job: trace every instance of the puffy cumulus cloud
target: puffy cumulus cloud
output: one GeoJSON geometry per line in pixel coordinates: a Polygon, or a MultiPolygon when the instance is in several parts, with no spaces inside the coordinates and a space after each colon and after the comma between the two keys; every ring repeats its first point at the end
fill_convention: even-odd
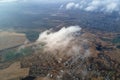
{"type": "Polygon", "coordinates": [[[77,3],[71,2],[67,4],[66,7],[67,10],[78,8],[79,8],[80,5],[77,3]]]}
{"type": "Polygon", "coordinates": [[[65,7],[67,10],[70,9],[79,9],[87,11],[96,11],[107,12],[111,13],[117,11],[115,12],[120,12],[120,0],[82,0],[78,2],[70,2],[65,5],[65,7]]]}
{"type": "Polygon", "coordinates": [[[72,3],[68,3],[66,6],[66,9],[72,9],[70,8],[74,7],[75,3],[71,2],[72,3]]]}
{"type": "Polygon", "coordinates": [[[81,28],[78,26],[72,26],[68,27],[67,28],[65,27],[62,28],[58,31],[54,32],[51,30],[43,31],[45,32],[41,33],[37,41],[37,43],[45,43],[44,50],[46,52],[52,53],[60,57],[62,57],[66,55],[67,56],[76,55],[74,54],[79,54],[83,56],[84,57],[88,57],[89,53],[90,53],[89,50],[90,49],[85,49],[85,44],[87,44],[87,40],[86,40],[82,38],[80,38],[81,33],[79,32],[81,32],[81,28]]]}
{"type": "Polygon", "coordinates": [[[75,4],[76,3],[71,2],[66,5],[66,9],[69,9],[74,8],[75,4]]]}

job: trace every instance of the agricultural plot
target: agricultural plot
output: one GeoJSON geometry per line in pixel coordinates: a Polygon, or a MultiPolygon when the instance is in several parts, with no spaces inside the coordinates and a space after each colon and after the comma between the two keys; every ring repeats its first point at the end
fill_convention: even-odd
{"type": "Polygon", "coordinates": [[[1,50],[14,47],[24,44],[25,41],[27,40],[25,34],[20,33],[8,32],[0,32],[0,50],[1,50]]]}

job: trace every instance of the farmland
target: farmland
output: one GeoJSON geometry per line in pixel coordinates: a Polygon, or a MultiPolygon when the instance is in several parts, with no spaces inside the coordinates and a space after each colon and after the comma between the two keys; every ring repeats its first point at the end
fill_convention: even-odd
{"type": "Polygon", "coordinates": [[[9,48],[18,46],[24,44],[25,40],[26,42],[26,38],[25,34],[12,32],[0,32],[0,50],[7,49],[9,48]]]}

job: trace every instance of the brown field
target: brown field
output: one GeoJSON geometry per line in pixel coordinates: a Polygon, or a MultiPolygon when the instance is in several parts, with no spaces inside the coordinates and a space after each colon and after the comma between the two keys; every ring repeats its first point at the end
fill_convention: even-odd
{"type": "Polygon", "coordinates": [[[45,77],[39,77],[34,80],[54,80],[46,77],[45,77]]]}
{"type": "Polygon", "coordinates": [[[0,32],[0,50],[1,50],[13,47],[23,44],[26,40],[26,38],[25,34],[12,32],[0,32]]]}
{"type": "Polygon", "coordinates": [[[5,69],[1,70],[0,71],[0,80],[10,80],[15,79],[15,80],[20,78],[28,76],[29,72],[29,68],[24,68],[22,69],[20,65],[20,62],[16,62],[12,64],[12,65],[5,69]]]}

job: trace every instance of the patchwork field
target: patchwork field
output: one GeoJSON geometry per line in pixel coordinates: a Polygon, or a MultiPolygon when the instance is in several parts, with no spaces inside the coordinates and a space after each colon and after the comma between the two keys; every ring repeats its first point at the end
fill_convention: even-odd
{"type": "Polygon", "coordinates": [[[20,65],[20,62],[16,62],[12,64],[12,65],[5,69],[1,70],[0,71],[0,79],[3,80],[11,80],[15,79],[16,80],[20,80],[18,79],[26,76],[29,74],[29,68],[24,68],[22,69],[20,65]]]}

